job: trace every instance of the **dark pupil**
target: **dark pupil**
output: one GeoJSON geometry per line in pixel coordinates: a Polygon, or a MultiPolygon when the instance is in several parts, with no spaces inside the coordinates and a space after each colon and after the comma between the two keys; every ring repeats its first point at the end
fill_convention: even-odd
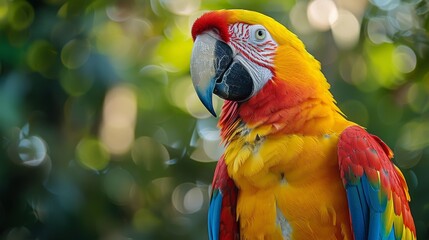
{"type": "Polygon", "coordinates": [[[263,34],[262,30],[258,30],[258,33],[257,31],[258,36],[263,36],[263,34]]]}

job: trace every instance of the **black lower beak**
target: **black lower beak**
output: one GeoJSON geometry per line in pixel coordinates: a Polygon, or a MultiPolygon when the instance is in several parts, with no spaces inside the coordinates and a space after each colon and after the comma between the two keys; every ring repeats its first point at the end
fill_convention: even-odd
{"type": "Polygon", "coordinates": [[[243,101],[248,99],[251,95],[253,91],[253,82],[251,76],[241,63],[237,61],[233,61],[230,65],[228,69],[224,72],[222,77],[216,80],[215,88],[214,89],[214,93],[220,97],[227,100],[238,101],[243,101]]]}

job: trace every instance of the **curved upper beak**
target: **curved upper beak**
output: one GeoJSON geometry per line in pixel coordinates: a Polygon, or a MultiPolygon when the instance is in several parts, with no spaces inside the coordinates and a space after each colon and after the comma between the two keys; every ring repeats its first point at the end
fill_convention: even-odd
{"type": "Polygon", "coordinates": [[[235,59],[233,51],[229,45],[213,36],[212,32],[207,32],[197,36],[195,40],[191,58],[191,62],[190,71],[194,87],[200,100],[212,115],[216,116],[213,106],[212,97],[213,93],[226,100],[241,101],[248,99],[251,95],[253,91],[253,82],[251,76],[241,62],[235,59]]]}
{"type": "Polygon", "coordinates": [[[218,40],[209,34],[205,33],[198,36],[195,40],[191,58],[190,70],[193,84],[198,96],[201,101],[210,113],[214,116],[216,116],[212,102],[212,97],[217,79],[224,73],[232,60],[232,51],[230,47],[223,42],[218,40]]]}
{"type": "Polygon", "coordinates": [[[214,38],[208,34],[203,34],[198,36],[195,40],[191,58],[190,70],[193,84],[199,98],[204,105],[209,111],[213,116],[216,116],[213,106],[212,101],[212,94],[215,86],[215,82],[214,78],[216,74],[215,63],[214,65],[215,57],[215,52],[216,44],[218,40],[214,38]]]}

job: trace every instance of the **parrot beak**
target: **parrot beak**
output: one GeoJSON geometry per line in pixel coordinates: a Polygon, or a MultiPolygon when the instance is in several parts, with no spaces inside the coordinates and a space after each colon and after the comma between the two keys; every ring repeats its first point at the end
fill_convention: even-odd
{"type": "Polygon", "coordinates": [[[209,112],[214,116],[216,116],[213,106],[212,99],[212,94],[214,90],[216,81],[215,77],[217,72],[215,64],[215,53],[216,47],[218,40],[208,34],[203,34],[198,36],[195,40],[194,45],[192,52],[190,70],[193,84],[198,96],[200,100],[209,112]]]}
{"type": "Polygon", "coordinates": [[[213,93],[226,100],[239,101],[243,101],[249,98],[253,91],[253,82],[251,76],[242,64],[233,58],[233,50],[224,42],[215,37],[209,32],[198,35],[195,40],[191,58],[190,71],[194,87],[200,100],[209,112],[216,117],[216,114],[213,107],[212,96],[213,93]]]}

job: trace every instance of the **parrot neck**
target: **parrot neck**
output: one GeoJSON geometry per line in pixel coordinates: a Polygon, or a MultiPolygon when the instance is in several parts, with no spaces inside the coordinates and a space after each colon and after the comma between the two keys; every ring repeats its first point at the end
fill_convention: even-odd
{"type": "Polygon", "coordinates": [[[253,97],[245,102],[241,103],[230,101],[225,101],[219,122],[219,126],[221,130],[221,136],[224,142],[229,142],[245,130],[259,129],[260,135],[283,134],[321,135],[339,131],[351,124],[344,117],[336,105],[334,100],[328,89],[319,88],[315,87],[311,88],[293,87],[284,80],[276,79],[272,79],[253,97]]]}
{"type": "Polygon", "coordinates": [[[330,86],[322,72],[320,64],[314,57],[305,50],[303,44],[294,46],[290,45],[282,45],[278,47],[274,63],[274,76],[253,96],[245,102],[238,102],[226,101],[223,107],[219,124],[223,141],[227,143],[241,134],[256,129],[259,136],[279,134],[320,135],[341,132],[345,127],[354,124],[346,120],[337,106],[333,97],[329,90],[330,86]]]}

